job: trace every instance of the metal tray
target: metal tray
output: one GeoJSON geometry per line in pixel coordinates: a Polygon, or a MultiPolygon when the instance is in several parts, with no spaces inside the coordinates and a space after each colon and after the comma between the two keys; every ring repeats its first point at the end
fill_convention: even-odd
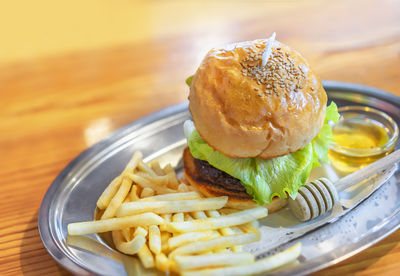
{"type": "MultiPolygon", "coordinates": [[[[130,265],[135,262],[135,257],[128,258],[118,253],[106,244],[97,234],[76,240],[67,240],[67,224],[73,222],[92,220],[97,199],[107,185],[120,171],[133,153],[137,150],[142,151],[147,161],[157,158],[163,164],[170,163],[178,165],[185,142],[182,127],[183,122],[190,117],[187,107],[189,103],[185,102],[167,108],[140,119],[118,130],[105,139],[86,150],[71,162],[58,176],[51,185],[43,199],[40,209],[38,220],[40,235],[43,243],[50,254],[56,261],[74,274],[85,275],[126,275],[130,265]]],[[[302,255],[297,266],[278,271],[277,275],[301,275],[310,273],[337,263],[374,244],[399,228],[400,224],[400,174],[398,169],[391,178],[378,190],[356,208],[335,222],[319,228],[296,240],[303,243],[302,255]]],[[[378,89],[354,84],[330,81],[325,81],[323,84],[330,100],[334,100],[339,106],[352,105],[365,105],[379,109],[389,114],[400,126],[400,98],[378,89]]],[[[257,253],[268,254],[269,248],[264,248],[259,243],[257,253]]],[[[156,273],[149,271],[139,271],[143,273],[156,273]]]]}

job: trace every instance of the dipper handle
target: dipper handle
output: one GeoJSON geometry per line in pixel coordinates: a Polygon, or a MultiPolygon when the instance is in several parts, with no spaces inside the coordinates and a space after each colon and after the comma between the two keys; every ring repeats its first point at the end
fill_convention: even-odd
{"type": "Polygon", "coordinates": [[[301,221],[307,221],[315,218],[331,210],[335,203],[339,201],[339,196],[338,192],[342,191],[362,181],[393,164],[394,164],[400,160],[400,149],[347,176],[339,180],[334,184],[329,180],[325,178],[321,178],[313,181],[301,187],[295,200],[289,198],[289,206],[293,214],[301,221]]]}
{"type": "Polygon", "coordinates": [[[342,178],[335,183],[336,188],[338,191],[342,191],[352,186],[353,185],[362,181],[382,170],[388,167],[389,165],[397,163],[400,159],[400,149],[388,155],[350,174],[342,178]]]}

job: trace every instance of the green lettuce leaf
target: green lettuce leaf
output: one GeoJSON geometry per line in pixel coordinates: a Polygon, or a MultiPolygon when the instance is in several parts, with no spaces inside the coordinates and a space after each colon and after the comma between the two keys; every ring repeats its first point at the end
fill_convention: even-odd
{"type": "Polygon", "coordinates": [[[186,122],[184,127],[190,150],[193,156],[198,159],[205,160],[213,166],[240,180],[247,191],[254,199],[260,205],[271,202],[274,195],[285,199],[288,194],[291,198],[295,198],[300,187],[305,184],[312,168],[319,166],[318,158],[324,162],[328,161],[327,153],[329,144],[333,139],[331,127],[329,123],[330,120],[337,122],[339,116],[336,104],[332,103],[327,109],[325,121],[320,133],[314,139],[314,140],[302,149],[294,153],[272,159],[266,160],[255,158],[230,158],[215,150],[208,145],[201,137],[195,128],[192,122],[186,122]]]}
{"type": "Polygon", "coordinates": [[[325,120],[323,125],[318,135],[314,138],[312,142],[315,155],[322,161],[325,163],[329,163],[328,154],[329,145],[334,139],[332,131],[332,127],[329,125],[329,121],[336,123],[338,122],[340,116],[338,112],[337,106],[334,102],[330,102],[332,103],[327,107],[326,112],[325,120]]]}
{"type": "Polygon", "coordinates": [[[190,88],[194,75],[192,75],[188,77],[185,82],[186,82],[186,83],[190,88]]]}

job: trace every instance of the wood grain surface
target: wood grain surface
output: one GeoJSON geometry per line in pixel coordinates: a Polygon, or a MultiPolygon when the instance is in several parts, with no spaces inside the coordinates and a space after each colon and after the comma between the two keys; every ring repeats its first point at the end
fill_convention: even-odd
{"type": "MultiPolygon", "coordinates": [[[[188,90],[184,83],[185,78],[193,73],[208,49],[225,43],[269,36],[273,31],[277,32],[277,39],[302,52],[322,79],[345,81],[374,86],[400,96],[400,2],[395,0],[369,1],[256,1],[107,1],[16,1],[1,4],[0,11],[0,180],[0,275],[70,275],[57,264],[42,246],[37,227],[38,208],[48,187],[61,170],[82,151],[120,127],[154,111],[187,100],[188,90]]],[[[375,245],[344,261],[315,274],[317,275],[400,275],[400,230],[375,245]]]]}

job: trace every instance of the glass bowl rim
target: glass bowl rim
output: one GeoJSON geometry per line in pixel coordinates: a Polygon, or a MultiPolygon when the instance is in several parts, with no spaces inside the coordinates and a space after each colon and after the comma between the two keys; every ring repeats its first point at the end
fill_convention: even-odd
{"type": "Polygon", "coordinates": [[[333,142],[330,144],[329,148],[334,151],[341,154],[356,157],[363,157],[372,156],[384,153],[390,151],[394,147],[399,135],[399,129],[397,124],[391,116],[384,112],[368,106],[361,106],[351,105],[349,106],[344,106],[337,109],[339,113],[345,112],[349,112],[357,113],[361,114],[361,112],[366,113],[364,114],[373,113],[381,117],[388,121],[390,125],[393,129],[393,134],[385,144],[381,146],[368,149],[359,149],[342,146],[338,145],[333,142]]]}

